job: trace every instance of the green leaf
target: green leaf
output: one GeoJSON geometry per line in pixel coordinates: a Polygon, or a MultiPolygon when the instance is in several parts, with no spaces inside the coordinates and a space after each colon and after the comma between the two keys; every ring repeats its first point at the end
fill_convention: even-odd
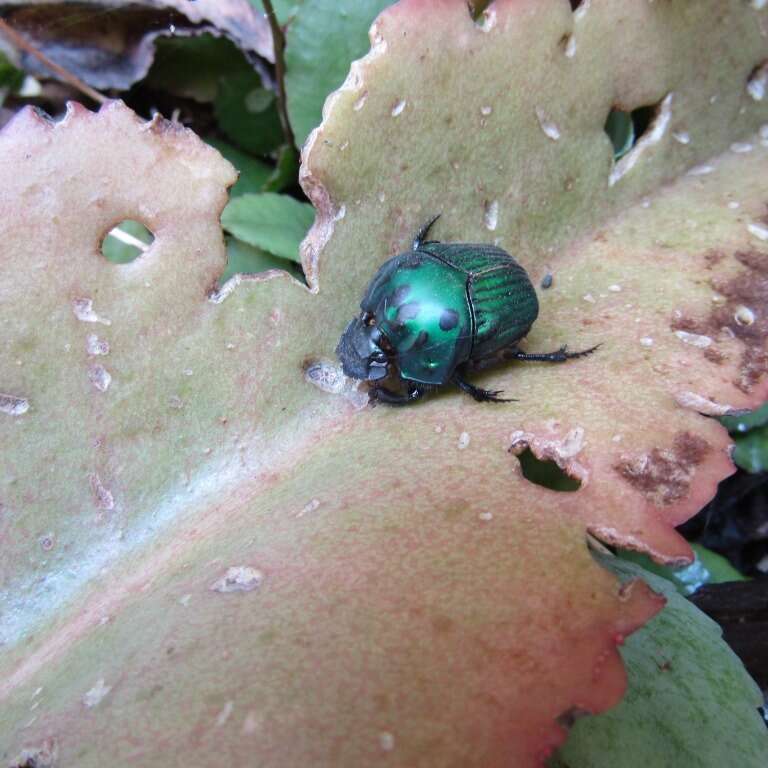
{"type": "Polygon", "coordinates": [[[265,154],[278,147],[283,138],[277,107],[277,103],[274,93],[263,88],[258,73],[247,71],[221,79],[219,91],[214,103],[214,110],[221,129],[226,135],[242,149],[255,154],[265,154]]]}
{"type": "Polygon", "coordinates": [[[579,719],[572,728],[567,743],[550,763],[551,768],[670,768],[674,766],[761,768],[768,763],[768,733],[756,708],[762,704],[762,693],[748,675],[741,662],[722,639],[719,626],[678,593],[668,581],[622,559],[598,555],[597,560],[625,581],[640,577],[669,601],[663,611],[627,639],[620,651],[628,672],[628,691],[619,706],[603,714],[579,719]]]}
{"type": "Polygon", "coordinates": [[[271,193],[247,194],[230,201],[224,210],[221,219],[224,229],[249,244],[265,250],[277,256],[295,261],[299,261],[299,244],[306,234],[314,219],[314,211],[311,205],[302,203],[288,196],[271,193]]]}
{"type": "Polygon", "coordinates": [[[754,428],[768,425],[768,403],[765,403],[759,408],[753,411],[745,411],[738,414],[723,416],[719,418],[720,423],[731,433],[744,433],[754,428]]]}
{"type": "Polygon", "coordinates": [[[1,51],[0,53],[0,105],[1,107],[8,93],[16,90],[21,87],[25,75],[13,65],[1,51]]]}
{"type": "Polygon", "coordinates": [[[236,274],[255,274],[275,269],[280,269],[288,272],[298,279],[303,279],[296,263],[273,255],[261,249],[252,246],[234,237],[227,237],[227,266],[219,281],[221,285],[236,274]]]}
{"type": "Polygon", "coordinates": [[[195,37],[159,38],[156,43],[156,52],[153,64],[145,80],[151,87],[206,103],[214,101],[219,90],[219,81],[223,76],[244,75],[253,75],[252,68],[243,55],[230,40],[206,34],[195,37]]]}
{"type": "Polygon", "coordinates": [[[623,156],[632,148],[635,138],[635,133],[631,113],[617,109],[613,109],[609,114],[605,126],[605,131],[611,140],[614,150],[614,160],[618,160],[623,156]]]}
{"type": "Polygon", "coordinates": [[[216,138],[209,138],[205,141],[217,149],[239,172],[238,180],[230,190],[230,196],[235,197],[251,193],[258,193],[265,190],[265,184],[274,176],[275,170],[266,163],[238,149],[227,142],[216,138]]]}
{"type": "Polygon", "coordinates": [[[289,116],[299,147],[303,144],[311,130],[320,123],[322,107],[327,95],[343,83],[352,61],[361,57],[369,50],[368,30],[379,12],[391,4],[390,0],[314,0],[300,6],[287,29],[285,57],[287,102],[289,116]]]}
{"type": "Polygon", "coordinates": [[[723,556],[697,543],[691,544],[697,559],[709,575],[708,579],[705,583],[720,583],[732,581],[743,581],[750,580],[739,571],[723,556]]]}
{"type": "Polygon", "coordinates": [[[294,147],[285,145],[278,151],[278,156],[277,163],[269,178],[264,185],[263,191],[268,192],[279,192],[288,187],[298,183],[299,158],[294,147]]]}
{"type": "Polygon", "coordinates": [[[737,465],[748,472],[755,473],[768,470],[768,402],[753,411],[745,411],[738,414],[719,417],[720,421],[728,430],[734,438],[735,447],[732,458],[737,465]]]}
{"type": "Polygon", "coordinates": [[[744,435],[735,438],[735,447],[732,457],[734,461],[738,466],[751,473],[763,472],[768,470],[768,426],[753,429],[744,435]]]}
{"type": "Polygon", "coordinates": [[[681,594],[686,595],[691,594],[706,584],[745,580],[745,576],[732,566],[726,558],[698,544],[691,544],[695,554],[694,562],[687,566],[680,568],[674,568],[656,563],[649,557],[641,553],[629,550],[620,550],[616,555],[621,559],[635,564],[650,572],[662,577],[673,583],[681,594]]]}

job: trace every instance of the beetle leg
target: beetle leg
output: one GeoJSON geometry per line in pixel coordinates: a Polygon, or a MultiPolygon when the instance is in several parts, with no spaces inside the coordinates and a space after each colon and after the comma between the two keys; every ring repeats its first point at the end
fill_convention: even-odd
{"type": "Polygon", "coordinates": [[[398,393],[381,386],[369,389],[369,397],[371,402],[380,402],[392,405],[406,405],[419,399],[425,394],[426,388],[410,382],[407,393],[398,393]]]}
{"type": "Polygon", "coordinates": [[[512,350],[510,356],[514,359],[529,361],[560,362],[586,356],[597,350],[601,345],[599,344],[591,348],[577,352],[567,352],[567,345],[563,345],[559,350],[549,353],[526,353],[519,350],[512,350]]]}
{"type": "Polygon", "coordinates": [[[463,391],[479,402],[516,402],[512,399],[498,397],[503,391],[492,391],[477,387],[464,380],[460,374],[456,372],[453,377],[453,382],[463,391]]]}
{"type": "MultiPolygon", "coordinates": [[[[433,224],[440,218],[441,214],[438,213],[419,229],[413,241],[412,250],[415,251],[419,249],[425,242],[424,240],[433,224]]],[[[428,241],[431,242],[438,242],[436,241],[428,241]]]]}

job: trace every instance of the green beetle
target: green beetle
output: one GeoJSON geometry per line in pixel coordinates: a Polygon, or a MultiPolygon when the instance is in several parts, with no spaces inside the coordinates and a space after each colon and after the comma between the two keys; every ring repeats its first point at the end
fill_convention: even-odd
{"type": "Polygon", "coordinates": [[[585,356],[595,351],[597,346],[578,352],[568,353],[565,346],[553,353],[525,353],[518,349],[518,342],[527,334],[538,315],[539,306],[535,291],[525,270],[502,248],[483,244],[445,243],[424,240],[439,214],[421,228],[414,239],[411,251],[395,256],[383,264],[369,285],[361,303],[361,315],[349,323],[335,350],[348,377],[374,382],[370,392],[371,399],[392,404],[404,404],[416,401],[429,391],[451,382],[478,401],[510,402],[499,396],[501,392],[482,389],[465,380],[468,370],[483,368],[499,360],[520,360],[558,362],[585,356]],[[405,386],[405,392],[395,392],[378,383],[395,371],[405,386]]]}

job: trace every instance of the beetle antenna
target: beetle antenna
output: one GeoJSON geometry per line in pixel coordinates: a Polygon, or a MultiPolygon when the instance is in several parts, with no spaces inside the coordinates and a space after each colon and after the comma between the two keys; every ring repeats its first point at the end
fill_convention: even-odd
{"type": "Polygon", "coordinates": [[[438,213],[418,230],[412,244],[412,250],[417,251],[423,243],[431,227],[440,217],[442,213],[438,213]]]}

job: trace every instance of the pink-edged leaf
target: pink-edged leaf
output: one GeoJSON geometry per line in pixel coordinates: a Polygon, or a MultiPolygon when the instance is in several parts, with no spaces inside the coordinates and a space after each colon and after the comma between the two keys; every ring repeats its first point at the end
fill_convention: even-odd
{"type": "Polygon", "coordinates": [[[215,287],[226,260],[218,220],[232,168],[186,130],[158,121],[144,125],[118,103],[94,115],[76,107],[55,127],[26,111],[0,134],[0,317],[5,332],[0,357],[2,632],[0,739],[8,761],[31,749],[80,766],[185,764],[537,766],[566,735],[557,717],[574,709],[600,712],[618,700],[626,683],[615,645],[658,610],[662,601],[640,582],[622,588],[593,562],[584,543],[587,532],[676,563],[691,554],[672,526],[699,509],[730,470],[727,432],[699,412],[753,405],[765,394],[766,245],[760,237],[768,159],[757,130],[767,111],[745,86],[762,51],[761,14],[746,4],[585,4],[575,17],[566,2],[498,1],[476,25],[462,2],[405,0],[383,13],[372,32],[373,50],[326,106],[324,122],[305,148],[302,179],[319,213],[303,253],[310,291],[279,271],[215,287]],[[537,281],[549,269],[555,277],[526,348],[603,345],[593,356],[561,366],[514,364],[477,379],[519,400],[493,407],[449,391],[408,410],[372,408],[334,364],[334,346],[378,263],[407,245],[417,226],[438,211],[440,239],[497,241],[517,256],[537,281]],[[659,102],[657,125],[618,175],[603,125],[612,104],[634,107],[659,102]],[[104,233],[126,217],[146,223],[156,237],[150,250],[131,264],[109,265],[97,252],[104,233]],[[525,481],[514,453],[524,448],[557,461],[583,484],[576,493],[558,494],[525,481]],[[707,64],[685,65],[679,48],[709,52],[707,64]],[[752,309],[753,324],[736,321],[741,305],[752,309]]]}

